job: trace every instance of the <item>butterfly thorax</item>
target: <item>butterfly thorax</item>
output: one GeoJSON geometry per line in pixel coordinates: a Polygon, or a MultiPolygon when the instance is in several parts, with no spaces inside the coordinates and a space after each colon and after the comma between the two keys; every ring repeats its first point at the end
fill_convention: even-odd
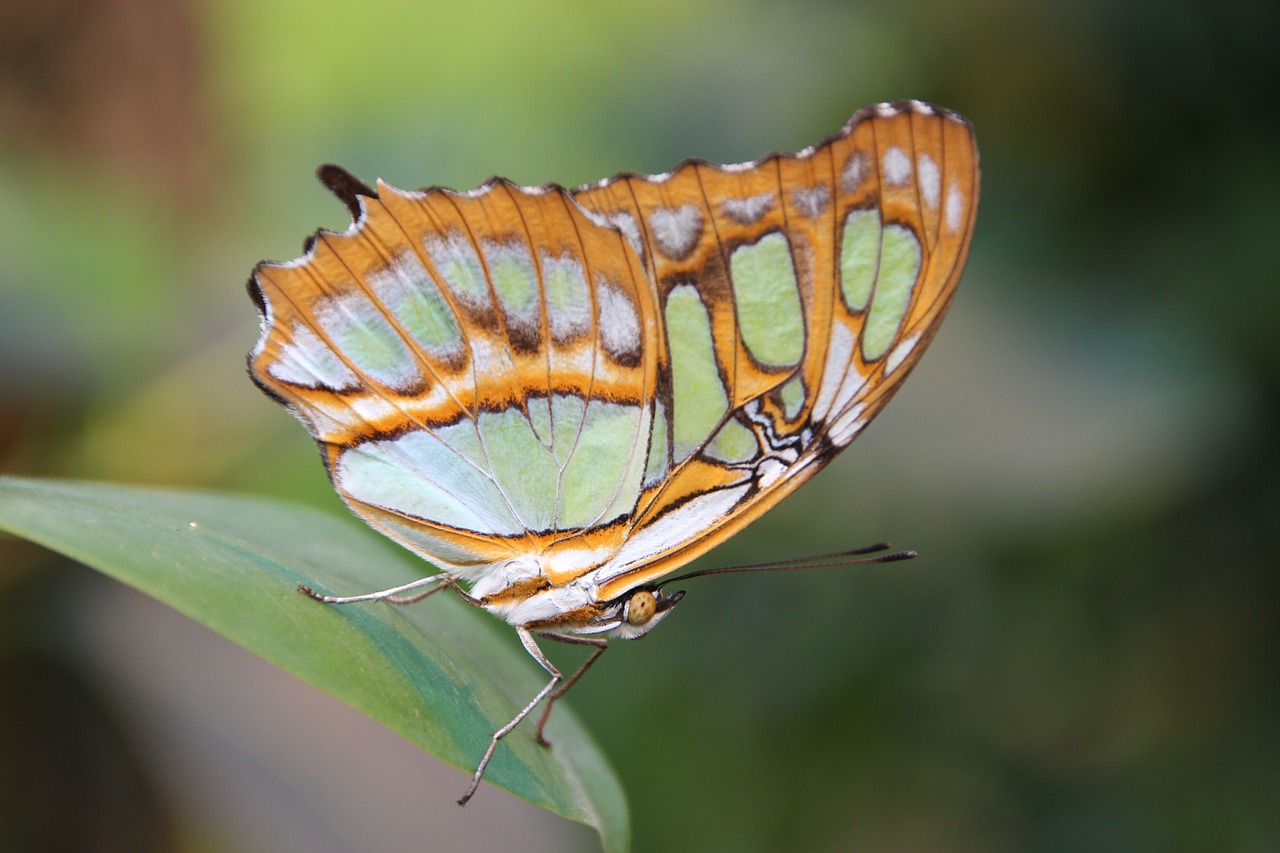
{"type": "Polygon", "coordinates": [[[557,584],[552,579],[556,572],[545,565],[545,558],[531,555],[524,555],[487,567],[475,580],[469,594],[481,607],[508,623],[542,633],[598,635],[628,639],[640,637],[658,623],[683,594],[665,595],[657,588],[645,586],[630,590],[610,599],[603,599],[595,571],[584,571],[565,583],[557,584]]]}

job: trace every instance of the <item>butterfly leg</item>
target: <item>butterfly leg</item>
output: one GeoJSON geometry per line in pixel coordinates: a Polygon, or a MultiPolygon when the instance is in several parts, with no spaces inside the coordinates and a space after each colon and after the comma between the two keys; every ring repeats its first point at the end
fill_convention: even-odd
{"type": "Polygon", "coordinates": [[[330,604],[344,604],[356,602],[378,600],[387,600],[394,604],[404,604],[416,602],[444,588],[451,587],[456,588],[456,582],[449,574],[442,574],[433,575],[394,587],[374,592],[351,596],[336,596],[319,593],[306,584],[299,584],[298,589],[313,599],[330,604]],[[409,596],[402,596],[401,594],[428,585],[436,585],[427,591],[409,596]]]}
{"type": "Polygon", "coordinates": [[[493,734],[488,747],[478,765],[468,789],[458,801],[459,805],[464,806],[474,795],[500,741],[519,725],[534,709],[541,702],[555,689],[563,677],[559,671],[546,657],[537,644],[531,632],[525,627],[516,627],[516,632],[527,651],[553,678],[542,688],[526,706],[517,713],[513,719],[493,734]]]}
{"type": "Polygon", "coordinates": [[[537,725],[535,737],[538,743],[548,749],[551,745],[545,738],[543,732],[555,701],[565,695],[587,670],[604,652],[608,646],[608,640],[603,638],[593,638],[559,634],[545,634],[549,638],[566,644],[595,646],[595,649],[573,675],[548,696],[542,715],[537,725]]]}

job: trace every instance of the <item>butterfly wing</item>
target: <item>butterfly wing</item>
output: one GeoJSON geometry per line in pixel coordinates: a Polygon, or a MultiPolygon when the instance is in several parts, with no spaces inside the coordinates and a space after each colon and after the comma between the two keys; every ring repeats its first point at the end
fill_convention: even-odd
{"type": "Polygon", "coordinates": [[[439,189],[405,192],[380,183],[374,191],[346,176],[339,192],[358,215],[350,230],[318,233],[301,259],[259,265],[250,284],[262,316],[262,334],[249,359],[255,381],[299,416],[317,441],[338,493],[368,523],[435,563],[475,579],[495,564],[537,560],[488,583],[519,599],[529,578],[559,586],[592,571],[604,599],[670,571],[736,532],[819,470],[878,412],[918,359],[945,312],[967,252],[977,198],[977,155],[969,125],[955,115],[913,101],[862,110],[839,133],[813,149],[732,167],[689,161],[667,176],[625,175],[571,192],[552,185],[525,189],[497,179],[465,194],[439,189]]]}
{"type": "Polygon", "coordinates": [[[938,328],[959,280],[971,237],[978,198],[978,156],[970,125],[953,113],[913,101],[873,106],[857,113],[840,132],[812,149],[730,167],[688,161],[666,176],[625,175],[575,192],[576,200],[626,233],[656,288],[668,345],[658,358],[656,422],[643,495],[621,551],[596,574],[604,600],[673,570],[737,532],[820,470],[878,413],[905,379],[938,328]]]}
{"type": "Polygon", "coordinates": [[[571,532],[604,529],[635,511],[651,428],[661,331],[652,286],[620,232],[596,222],[560,188],[523,189],[497,179],[468,194],[435,189],[407,193],[385,185],[347,196],[361,214],[346,233],[319,232],[305,256],[293,262],[260,264],[250,283],[262,316],[262,335],[249,360],[252,377],[304,421],[318,443],[335,486],[348,505],[370,524],[420,554],[461,574],[542,551],[571,532]]]}

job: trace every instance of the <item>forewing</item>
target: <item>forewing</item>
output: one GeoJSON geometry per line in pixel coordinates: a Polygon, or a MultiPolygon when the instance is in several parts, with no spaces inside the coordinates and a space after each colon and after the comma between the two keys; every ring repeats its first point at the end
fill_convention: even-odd
{"type": "Polygon", "coordinates": [[[978,198],[978,156],[970,125],[954,113],[913,101],[878,105],[858,112],[839,133],[812,149],[730,167],[690,161],[665,176],[626,175],[575,191],[577,201],[627,234],[655,286],[667,344],[657,356],[657,417],[643,494],[623,548],[599,574],[603,599],[665,574],[732,535],[820,470],[878,413],[909,373],[938,328],[957,285],[969,246],[978,198]]]}

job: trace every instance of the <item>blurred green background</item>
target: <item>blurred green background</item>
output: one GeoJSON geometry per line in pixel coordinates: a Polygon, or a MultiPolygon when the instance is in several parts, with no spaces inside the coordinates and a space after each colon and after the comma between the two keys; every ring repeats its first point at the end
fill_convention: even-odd
{"type": "MultiPolygon", "coordinates": [[[[1280,848],[1280,535],[1280,333],[1275,258],[1280,173],[1275,6],[1241,1],[1107,4],[719,2],[368,3],[35,0],[0,4],[0,472],[241,490],[309,502],[351,525],[300,425],[254,389],[243,371],[258,321],[242,286],[256,260],[293,258],[316,226],[345,227],[346,211],[314,182],[313,167],[328,160],[398,185],[470,187],[496,172],[520,182],[578,184],[624,170],[660,172],[688,155],[729,163],[814,143],[866,102],[914,96],[952,107],[975,122],[983,159],[983,200],[967,274],[947,322],[910,383],[862,439],[816,481],[701,564],[799,556],[889,539],[924,556],[905,565],[699,580],[676,617],[642,644],[621,644],[572,694],[630,791],[636,850],[1272,851],[1280,848]]],[[[465,776],[140,595],[14,539],[0,539],[0,848],[7,850],[593,850],[593,835],[489,787],[464,811],[453,805],[465,776]]]]}

